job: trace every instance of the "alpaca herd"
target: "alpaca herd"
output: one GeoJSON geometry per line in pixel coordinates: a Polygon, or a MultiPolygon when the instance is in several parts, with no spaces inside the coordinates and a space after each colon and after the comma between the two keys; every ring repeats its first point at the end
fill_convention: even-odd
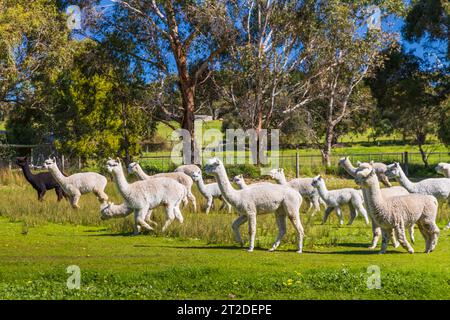
{"type": "MultiPolygon", "coordinates": [[[[286,232],[286,221],[288,217],[297,234],[297,252],[301,253],[303,249],[303,239],[305,234],[300,217],[300,210],[303,200],[305,200],[304,214],[311,212],[311,216],[320,211],[322,205],[326,206],[322,221],[325,224],[331,212],[335,211],[340,224],[344,223],[341,206],[348,206],[350,210],[349,226],[359,214],[368,225],[371,221],[373,238],[369,249],[376,248],[379,238],[383,238],[380,253],[385,253],[390,239],[394,247],[401,246],[410,253],[415,253],[405,234],[408,229],[410,241],[414,243],[414,228],[416,224],[425,241],[425,253],[432,252],[436,247],[440,231],[436,223],[439,203],[446,203],[450,206],[450,164],[441,163],[434,169],[445,178],[426,179],[419,182],[411,182],[397,162],[390,165],[375,162],[365,163],[358,162],[357,167],[353,166],[348,157],[341,158],[338,163],[355,181],[361,189],[347,188],[328,190],[325,179],[319,175],[313,178],[299,178],[287,181],[282,168],[271,170],[269,175],[277,183],[263,182],[247,184],[242,175],[235,176],[232,181],[239,187],[234,188],[227,174],[224,164],[217,158],[210,159],[203,168],[205,173],[213,176],[217,182],[204,183],[201,167],[194,165],[181,165],[173,172],[164,173],[148,176],[137,162],[131,162],[126,169],[129,174],[135,174],[139,180],[131,183],[127,181],[121,161],[110,159],[106,162],[106,169],[112,176],[124,203],[117,205],[108,201],[108,196],[105,192],[107,178],[95,172],[83,172],[67,176],[58,168],[55,158],[45,160],[44,167],[49,171],[37,174],[32,173],[25,157],[19,157],[16,162],[23,172],[26,179],[38,193],[38,201],[42,201],[47,190],[55,189],[58,201],[66,196],[73,208],[77,209],[81,195],[91,192],[95,194],[100,202],[100,216],[102,220],[125,217],[134,212],[134,234],[138,235],[142,231],[152,231],[158,224],[152,220],[152,210],[160,206],[164,206],[166,218],[162,231],[166,230],[176,218],[182,224],[184,220],[180,207],[192,203],[194,213],[197,211],[197,203],[191,189],[195,182],[200,193],[206,200],[206,215],[213,207],[215,198],[223,202],[219,210],[226,208],[229,214],[233,209],[240,215],[234,221],[231,226],[236,241],[242,246],[244,245],[239,228],[243,224],[248,221],[249,243],[248,252],[253,251],[255,246],[257,217],[263,214],[274,213],[278,231],[278,235],[269,251],[275,251],[280,244],[286,232]],[[396,179],[401,186],[392,186],[388,179],[396,179]],[[386,187],[381,189],[380,182],[386,187]]],[[[450,227],[449,223],[444,230],[450,227]]]]}

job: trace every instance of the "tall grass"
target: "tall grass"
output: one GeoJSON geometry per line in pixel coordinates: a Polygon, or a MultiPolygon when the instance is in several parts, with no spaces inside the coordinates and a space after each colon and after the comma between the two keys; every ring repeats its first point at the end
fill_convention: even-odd
{"type": "MultiPolygon", "coordinates": [[[[82,195],[80,202],[81,208],[77,210],[71,208],[68,202],[64,200],[58,203],[54,191],[48,191],[43,202],[38,202],[36,192],[25,180],[20,172],[12,171],[0,171],[0,215],[13,221],[22,223],[22,234],[31,233],[34,226],[50,223],[93,226],[102,227],[113,234],[131,235],[133,228],[133,222],[132,215],[126,218],[104,221],[100,219],[99,203],[93,194],[82,195]]],[[[182,225],[175,221],[164,234],[159,230],[165,219],[164,209],[160,208],[155,209],[153,219],[160,225],[150,235],[188,239],[200,239],[210,244],[233,244],[234,240],[231,228],[232,221],[237,217],[236,213],[230,214],[213,209],[208,216],[203,212],[193,213],[190,206],[182,209],[185,221],[182,225]]],[[[363,236],[370,240],[371,228],[363,224],[362,219],[358,218],[353,226],[338,226],[336,217],[332,215],[328,224],[320,226],[321,213],[312,218],[301,213],[302,222],[305,229],[305,248],[312,248],[318,245],[323,246],[333,246],[342,243],[353,243],[352,238],[363,236]],[[341,232],[344,227],[346,232],[341,232]]],[[[257,225],[257,246],[268,247],[272,244],[277,233],[277,228],[273,214],[258,216],[257,225]]],[[[326,177],[327,185],[330,189],[349,187],[355,187],[353,180],[347,180],[331,177],[326,177]]],[[[113,183],[109,181],[106,191],[112,201],[116,203],[123,203],[113,183]]],[[[441,206],[438,222],[442,225],[448,221],[449,211],[446,206],[441,206]]],[[[285,243],[294,244],[297,240],[292,226],[288,226],[288,232],[285,237],[285,243]]],[[[194,193],[200,208],[204,208],[206,202],[194,186],[194,193]]],[[[240,229],[244,239],[247,239],[247,224],[240,229]]],[[[348,218],[349,214],[347,208],[344,208],[344,215],[348,218]]],[[[215,204],[215,208],[220,208],[218,200],[215,204]]]]}

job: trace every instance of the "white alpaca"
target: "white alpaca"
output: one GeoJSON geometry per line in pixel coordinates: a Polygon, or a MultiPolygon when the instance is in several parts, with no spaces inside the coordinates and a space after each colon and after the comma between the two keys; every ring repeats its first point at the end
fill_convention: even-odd
{"type": "Polygon", "coordinates": [[[306,202],[306,212],[313,211],[312,213],[313,215],[320,210],[320,204],[326,205],[325,203],[321,198],[317,190],[312,185],[312,178],[301,178],[293,179],[288,182],[286,179],[283,168],[273,169],[270,172],[270,176],[277,181],[277,183],[282,185],[286,185],[294,189],[302,195],[306,202]]]}
{"type": "Polygon", "coordinates": [[[447,178],[450,178],[450,164],[448,163],[439,163],[435,168],[435,170],[437,173],[442,175],[447,178]]]}
{"type": "Polygon", "coordinates": [[[235,190],[228,179],[226,171],[221,161],[217,158],[213,158],[208,161],[205,167],[206,172],[214,175],[217,180],[222,194],[228,203],[235,207],[240,216],[233,222],[232,226],[235,236],[237,242],[243,245],[239,230],[239,226],[248,220],[249,222],[249,233],[250,243],[248,251],[253,251],[254,247],[256,231],[256,215],[274,212],[278,226],[279,232],[275,242],[270,250],[273,251],[278,247],[286,231],[286,215],[290,219],[297,233],[298,241],[297,253],[302,253],[304,232],[299,215],[299,211],[302,200],[301,196],[294,190],[285,186],[272,184],[270,185],[260,185],[239,190],[235,190]]]}
{"type": "MultiPolygon", "coordinates": [[[[404,187],[411,193],[417,193],[427,195],[433,195],[440,202],[446,202],[450,207],[450,178],[435,178],[425,179],[416,183],[411,182],[406,176],[401,167],[399,163],[388,165],[388,169],[386,173],[389,177],[393,177],[404,187]]],[[[450,221],[444,229],[445,230],[450,229],[450,221]]]]}
{"type": "Polygon", "coordinates": [[[363,205],[363,196],[359,191],[352,188],[346,188],[334,190],[329,191],[326,186],[325,182],[320,175],[312,179],[311,185],[318,190],[318,192],[321,197],[325,202],[327,204],[327,208],[324,214],[323,220],[322,222],[323,224],[327,221],[328,217],[333,210],[335,210],[338,217],[342,226],[343,222],[343,218],[341,208],[342,205],[348,205],[350,209],[350,219],[347,225],[351,225],[359,212],[362,215],[367,225],[369,222],[367,212],[363,205]]]}
{"type": "Polygon", "coordinates": [[[211,208],[214,204],[214,198],[218,198],[223,202],[219,210],[222,210],[226,205],[229,213],[231,213],[232,208],[230,204],[226,202],[222,195],[219,187],[217,183],[213,183],[205,184],[203,180],[201,170],[197,170],[199,171],[193,172],[191,176],[193,180],[197,185],[200,192],[207,200],[206,213],[207,214],[209,213],[211,208]]]}
{"type": "Polygon", "coordinates": [[[191,177],[194,172],[198,172],[200,170],[199,166],[198,166],[194,164],[189,164],[191,165],[181,165],[177,167],[174,171],[175,172],[182,172],[191,177]]]}
{"type": "MultiPolygon", "coordinates": [[[[360,163],[358,168],[354,167],[347,156],[339,160],[339,166],[343,167],[349,175],[350,174],[354,179],[358,170],[366,168],[372,168],[372,165],[368,163],[360,163]]],[[[396,196],[406,195],[410,193],[404,188],[400,186],[394,186],[381,189],[381,193],[384,198],[396,196]]],[[[372,232],[373,236],[371,244],[368,249],[375,249],[382,234],[380,227],[376,225],[376,222],[371,218],[372,224],[372,232]]],[[[414,225],[408,229],[411,241],[413,243],[415,242],[414,235],[414,225]]],[[[368,203],[366,191],[363,188],[363,197],[368,209],[370,218],[370,211],[372,208],[366,203],[368,203]]],[[[397,241],[395,235],[395,231],[392,234],[392,242],[394,247],[396,248],[400,245],[397,241]]]]}
{"type": "MultiPolygon", "coordinates": [[[[386,164],[379,162],[374,162],[373,159],[370,163],[373,168],[375,171],[378,177],[379,181],[383,183],[386,187],[392,187],[388,177],[386,176],[387,166],[386,164]]],[[[357,166],[361,166],[359,165],[363,162],[357,161],[357,166]]]]}
{"type": "Polygon", "coordinates": [[[179,206],[186,195],[186,188],[178,182],[168,178],[156,178],[139,181],[130,184],[126,181],[124,173],[120,162],[115,160],[109,160],[106,166],[107,170],[114,175],[116,184],[121,195],[126,203],[118,206],[111,204],[101,207],[103,219],[122,217],[134,211],[134,234],[138,234],[142,228],[149,230],[154,230],[147,222],[151,217],[151,210],[161,205],[165,207],[166,215],[166,221],[161,231],[165,231],[175,218],[181,223],[183,223],[183,218],[179,206]]]}
{"type": "Polygon", "coordinates": [[[238,175],[233,178],[233,182],[236,183],[239,188],[240,189],[244,189],[244,188],[256,186],[264,184],[268,184],[272,185],[271,183],[267,182],[261,182],[253,183],[249,185],[246,183],[244,178],[242,174],[240,175],[238,175]]]}
{"type": "Polygon", "coordinates": [[[428,253],[434,250],[438,240],[439,230],[435,222],[438,209],[438,203],[435,197],[428,195],[412,194],[387,198],[382,197],[377,176],[373,169],[364,169],[357,172],[355,181],[365,189],[367,193],[369,204],[374,210],[370,210],[371,216],[382,229],[382,247],[380,253],[385,253],[387,248],[387,244],[393,229],[400,244],[410,253],[414,253],[414,250],[407,240],[405,234],[405,228],[410,227],[416,223],[425,240],[426,244],[425,252],[428,253]]]}
{"type": "Polygon", "coordinates": [[[182,172],[177,172],[161,173],[150,176],[146,174],[138,163],[133,162],[128,165],[128,172],[136,174],[139,178],[139,179],[143,180],[163,177],[172,179],[182,184],[186,188],[187,192],[187,197],[191,202],[193,206],[195,212],[197,212],[196,199],[192,193],[192,189],[193,181],[191,177],[182,172]]]}
{"type": "Polygon", "coordinates": [[[44,166],[51,174],[61,187],[65,193],[69,196],[70,202],[73,208],[79,208],[78,202],[82,194],[93,192],[97,197],[100,202],[107,202],[108,197],[104,190],[107,184],[107,178],[97,173],[91,172],[76,173],[67,177],[62,174],[56,163],[56,158],[44,160],[44,166]]]}

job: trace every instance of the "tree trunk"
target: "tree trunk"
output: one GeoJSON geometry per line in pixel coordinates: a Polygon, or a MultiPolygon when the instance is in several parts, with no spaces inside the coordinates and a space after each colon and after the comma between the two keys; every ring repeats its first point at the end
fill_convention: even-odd
{"type": "Polygon", "coordinates": [[[185,164],[189,164],[194,163],[195,159],[195,153],[199,151],[195,147],[195,140],[194,123],[195,117],[194,113],[195,109],[195,90],[194,86],[181,83],[182,102],[183,110],[183,116],[181,126],[181,128],[187,130],[190,135],[190,139],[183,142],[187,144],[183,147],[190,149],[190,157],[189,157],[183,153],[183,159],[185,164]]]}
{"type": "Polygon", "coordinates": [[[330,159],[333,143],[334,134],[333,132],[333,128],[330,124],[329,126],[328,124],[325,137],[325,143],[323,149],[321,150],[322,158],[322,162],[326,167],[330,167],[331,165],[331,157],[330,159]]]}
{"type": "Polygon", "coordinates": [[[423,147],[426,141],[426,134],[424,133],[416,133],[416,139],[418,144],[419,150],[421,154],[422,161],[424,162],[425,167],[428,167],[429,165],[428,160],[428,156],[426,152],[423,147]]]}

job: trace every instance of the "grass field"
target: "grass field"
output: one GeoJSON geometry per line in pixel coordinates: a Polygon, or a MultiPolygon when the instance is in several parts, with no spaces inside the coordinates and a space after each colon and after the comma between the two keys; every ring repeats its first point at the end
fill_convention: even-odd
{"type": "MultiPolygon", "coordinates": [[[[1,173],[0,181],[0,299],[264,299],[450,299],[450,231],[442,231],[436,251],[428,255],[423,253],[424,241],[417,230],[416,254],[411,255],[400,249],[391,248],[386,255],[379,255],[367,249],[371,234],[370,229],[359,217],[353,226],[338,226],[334,215],[326,225],[320,225],[320,216],[311,219],[301,215],[306,234],[304,254],[295,254],[295,236],[291,225],[279,250],[274,253],[267,252],[276,234],[274,216],[268,215],[258,217],[257,248],[254,253],[248,253],[233,243],[230,225],[237,215],[214,212],[207,216],[203,213],[192,213],[184,208],[185,223],[181,225],[175,222],[164,235],[159,230],[152,234],[132,236],[131,218],[103,222],[99,218],[99,205],[91,194],[81,197],[81,210],[72,210],[66,202],[56,203],[54,193],[47,194],[45,202],[38,203],[33,189],[16,173],[1,173]],[[81,289],[67,289],[66,282],[70,275],[65,268],[75,264],[81,268],[81,289]],[[381,273],[381,289],[367,289],[368,266],[379,266],[381,273]]],[[[345,186],[355,186],[352,180],[334,179],[330,177],[328,181],[330,189],[345,186]]],[[[445,207],[440,213],[438,224],[442,228],[448,220],[449,212],[445,207]]],[[[106,191],[117,204],[121,200],[111,182],[106,191]]],[[[155,214],[157,222],[162,222],[163,215],[160,209],[155,214]]],[[[204,201],[195,189],[198,201],[204,206],[204,201]]],[[[241,230],[246,240],[246,225],[241,230]]]]}

